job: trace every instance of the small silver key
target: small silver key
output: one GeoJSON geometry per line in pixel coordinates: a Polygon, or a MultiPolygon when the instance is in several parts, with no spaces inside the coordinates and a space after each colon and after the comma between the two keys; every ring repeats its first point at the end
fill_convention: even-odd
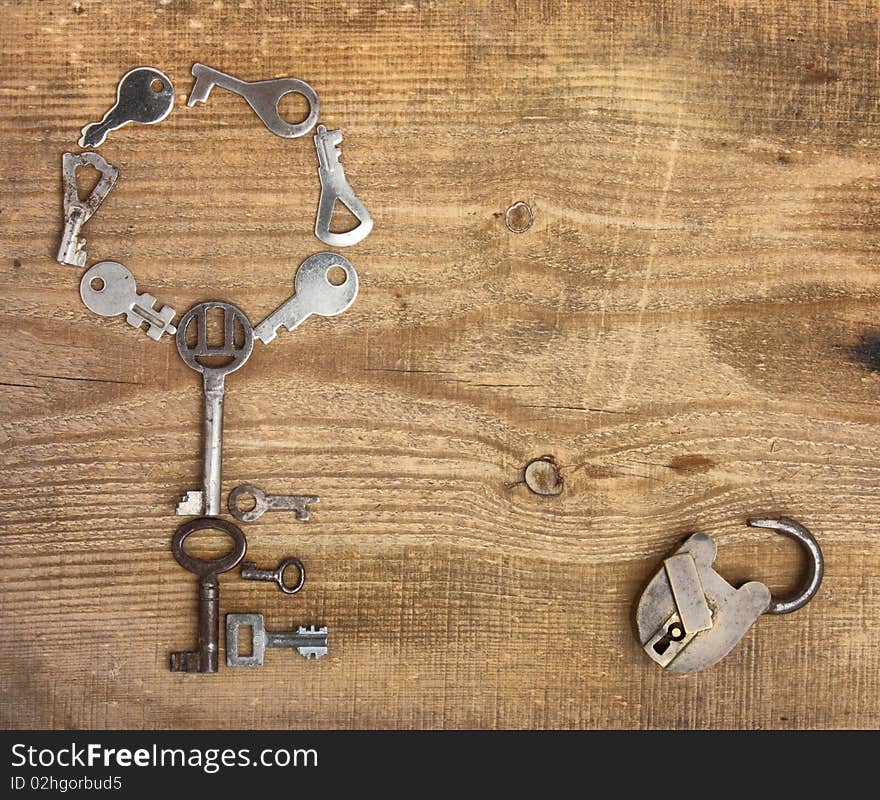
{"type": "Polygon", "coordinates": [[[241,522],[253,522],[260,518],[268,510],[290,510],[295,511],[297,521],[306,522],[310,519],[309,509],[306,505],[320,502],[320,497],[308,495],[272,495],[251,484],[241,484],[233,489],[229,495],[227,505],[230,514],[241,522]],[[246,495],[252,496],[254,500],[254,507],[249,510],[242,509],[239,501],[246,495]]]}
{"type": "Polygon", "coordinates": [[[119,173],[117,168],[111,165],[98,153],[87,152],[78,154],[64,153],[62,157],[62,176],[64,187],[63,205],[65,226],[57,257],[59,263],[83,267],[88,259],[85,249],[86,241],[80,235],[83,225],[93,216],[117,181],[119,173]],[[77,181],[77,169],[88,165],[101,172],[101,177],[85,201],[80,199],[77,181]]]}
{"type": "Polygon", "coordinates": [[[291,556],[283,559],[275,569],[266,569],[258,568],[255,562],[241,562],[240,577],[244,580],[250,580],[276,583],[282,592],[292,595],[300,591],[304,586],[306,575],[304,566],[300,560],[291,556]],[[286,584],[285,579],[286,570],[291,566],[296,569],[298,576],[296,583],[286,584]]]}
{"type": "Polygon", "coordinates": [[[307,659],[318,659],[328,653],[328,628],[311,626],[307,628],[300,625],[296,630],[281,632],[266,631],[263,614],[226,614],[226,643],[227,667],[259,667],[263,665],[266,648],[283,647],[296,649],[298,653],[307,659]],[[240,655],[240,640],[239,631],[242,626],[250,626],[252,630],[252,654],[248,656],[240,655]]]}
{"type": "Polygon", "coordinates": [[[133,327],[140,329],[145,322],[148,326],[146,332],[149,337],[158,341],[164,332],[174,336],[177,328],[171,323],[177,312],[171,306],[164,306],[158,310],[154,308],[157,299],[149,294],[138,294],[135,281],[130,271],[121,263],[110,261],[103,261],[96,264],[84,273],[81,281],[80,292],[84,304],[92,311],[100,316],[109,317],[125,314],[127,323],[133,327]]]}
{"type": "Polygon", "coordinates": [[[205,399],[203,483],[202,491],[188,491],[176,508],[177,515],[197,515],[218,516],[220,512],[223,409],[226,375],[242,367],[253,351],[253,333],[249,320],[241,309],[231,304],[218,301],[209,301],[197,305],[188,310],[181,319],[176,333],[176,344],[179,354],[187,366],[203,374],[205,399]],[[208,345],[208,313],[215,309],[223,310],[223,344],[219,346],[208,345]],[[191,324],[196,324],[196,342],[191,347],[187,341],[187,331],[191,324]],[[243,333],[242,337],[236,337],[236,322],[243,333]],[[224,363],[217,363],[222,358],[224,363]]]}
{"type": "Polygon", "coordinates": [[[318,97],[312,87],[300,80],[291,77],[253,82],[244,81],[197,62],[192,68],[192,74],[196,79],[189,94],[187,106],[192,108],[197,102],[204,103],[215,85],[226,89],[243,97],[271,132],[283,138],[294,138],[302,136],[312,129],[317,121],[320,109],[318,97]],[[278,108],[279,100],[289,93],[298,93],[304,97],[309,106],[308,114],[302,122],[295,124],[288,123],[280,115],[278,108]]]}
{"type": "Polygon", "coordinates": [[[100,122],[90,123],[82,128],[82,134],[78,143],[80,147],[96,147],[101,145],[110,131],[118,129],[131,122],[143,124],[155,124],[165,119],[173,109],[174,95],[173,84],[165,74],[155,69],[147,67],[133,69],[121,78],[117,90],[117,101],[107,112],[100,122]]]}
{"type": "Polygon", "coordinates": [[[277,329],[283,325],[290,332],[312,315],[333,316],[341,314],[351,306],[356,298],[359,286],[357,272],[348,260],[332,252],[323,252],[311,256],[302,263],[295,276],[295,295],[290,298],[258,325],[254,328],[254,336],[266,345],[276,338],[277,329]],[[329,281],[328,274],[333,267],[340,267],[345,272],[345,280],[337,285],[329,281]]]}
{"type": "Polygon", "coordinates": [[[314,140],[319,162],[319,176],[321,184],[321,191],[315,225],[315,233],[317,238],[326,244],[336,247],[351,246],[363,240],[373,229],[373,219],[348,182],[340,158],[339,145],[342,141],[343,135],[341,130],[328,131],[324,125],[319,125],[314,140]],[[345,232],[331,232],[330,228],[334,207],[337,200],[349,209],[359,222],[357,226],[345,232]]]}

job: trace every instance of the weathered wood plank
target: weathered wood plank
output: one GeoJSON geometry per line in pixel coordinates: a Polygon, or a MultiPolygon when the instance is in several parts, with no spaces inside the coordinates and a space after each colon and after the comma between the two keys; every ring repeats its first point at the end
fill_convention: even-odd
{"type": "Polygon", "coordinates": [[[880,335],[877,324],[880,181],[878,7],[876,3],[333,3],[3,3],[0,192],[0,440],[2,447],[0,610],[12,644],[1,652],[0,723],[14,727],[847,727],[880,725],[880,410],[880,335]],[[309,583],[295,598],[226,576],[223,611],[263,611],[273,626],[316,620],[332,627],[332,656],[315,664],[274,652],[263,669],[189,678],[166,671],[167,653],[194,642],[195,583],[170,556],[174,502],[200,476],[200,380],[180,362],[170,341],[154,343],[117,320],[98,319],[78,302],[78,271],[54,262],[60,231],[60,154],[109,106],[118,77],[136,64],[157,65],[175,80],[178,108],[162,125],[113,132],[101,152],[122,171],[118,186],[86,230],[90,260],[117,259],[134,271],[140,288],[181,311],[199,299],[227,298],[258,319],[291,291],[294,267],[322,246],[311,234],[318,190],[312,142],[269,136],[241,99],[218,90],[204,107],[184,109],[190,67],[196,59],[250,79],[293,74],[316,86],[326,125],[344,128],[343,157],[349,177],[377,220],[374,234],[347,254],[360,270],[362,294],[347,313],[283,336],[227,381],[225,488],[247,480],[271,490],[320,493],[322,501],[308,527],[274,514],[245,529],[256,561],[295,552],[309,567],[309,583]],[[632,635],[632,603],[663,555],[690,530],[718,534],[720,571],[732,580],[763,579],[778,591],[795,582],[801,565],[794,545],[742,526],[752,513],[792,515],[817,532],[829,566],[817,601],[790,618],[762,618],[740,647],[712,671],[681,680],[664,674],[644,658],[632,635]],[[520,481],[527,460],[552,453],[566,482],[558,497],[533,496],[520,481]],[[503,211],[518,199],[534,208],[534,225],[522,235],[506,230],[503,211]]]}

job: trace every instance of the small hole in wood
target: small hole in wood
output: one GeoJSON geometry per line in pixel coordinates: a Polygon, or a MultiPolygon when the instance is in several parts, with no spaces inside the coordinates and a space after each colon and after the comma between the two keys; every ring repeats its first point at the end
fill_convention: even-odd
{"type": "Polygon", "coordinates": [[[509,207],[505,213],[505,224],[510,231],[516,233],[522,233],[528,230],[532,226],[534,218],[532,210],[528,204],[522,201],[517,201],[509,207]]]}
{"type": "Polygon", "coordinates": [[[561,494],[564,488],[564,480],[560,469],[554,458],[550,455],[534,459],[526,464],[523,475],[524,482],[529,490],[536,494],[544,496],[557,496],[561,494]]]}

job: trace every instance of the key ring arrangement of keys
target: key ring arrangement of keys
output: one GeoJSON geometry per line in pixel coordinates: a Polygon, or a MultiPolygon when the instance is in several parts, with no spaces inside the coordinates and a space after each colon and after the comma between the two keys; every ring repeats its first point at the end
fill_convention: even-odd
{"type": "MultiPolygon", "coordinates": [[[[239,526],[220,518],[223,408],[225,376],[243,366],[252,353],[255,338],[268,346],[282,327],[291,332],[312,315],[335,316],[347,310],[356,299],[359,285],[357,271],[348,260],[333,252],[319,252],[307,258],[295,272],[295,294],[254,327],[243,311],[231,303],[211,299],[191,307],[175,325],[176,310],[167,305],[157,309],[155,296],[138,293],[133,273],[116,261],[103,261],[90,266],[81,277],[81,300],[93,312],[104,317],[124,316],[127,323],[158,342],[166,334],[174,337],[178,353],[188,367],[202,374],[204,387],[204,455],[202,488],[187,492],[177,507],[177,515],[195,517],[179,527],[172,540],[172,551],[179,564],[199,577],[198,641],[196,650],[170,654],[171,671],[216,672],[218,667],[220,611],[219,575],[240,565],[242,579],[273,582],[286,594],[296,594],[305,584],[305,568],[297,558],[288,555],[274,568],[264,569],[244,560],[247,542],[239,526]],[[219,530],[229,536],[234,548],[219,558],[207,560],[194,557],[183,546],[193,532],[207,529],[219,530]],[[222,345],[208,343],[208,314],[223,314],[222,345]],[[297,578],[288,579],[291,567],[297,578]]],[[[196,62],[191,71],[195,79],[186,104],[206,103],[214,86],[239,94],[273,134],[285,138],[299,138],[313,129],[319,118],[319,99],[310,85],[293,77],[247,82],[196,62]],[[290,92],[305,98],[309,112],[301,122],[292,124],[281,118],[277,103],[290,92]]],[[[314,233],[321,242],[334,247],[348,247],[361,241],[372,231],[372,217],[349,185],[339,155],[342,132],[318,124],[314,138],[321,188],[314,233]],[[355,227],[342,233],[329,230],[336,202],[344,204],[358,221],[355,227]]],[[[57,257],[59,263],[85,268],[88,256],[82,230],[115,185],[120,172],[94,150],[62,154],[64,229],[57,257]],[[88,197],[81,199],[77,182],[77,168],[93,166],[101,177],[88,197]]],[[[84,126],[78,145],[82,148],[97,148],[114,131],[131,123],[158,124],[172,112],[175,95],[172,81],[158,69],[140,67],[125,74],[118,84],[116,102],[101,120],[84,126]]],[[[291,647],[308,659],[328,653],[328,628],[304,625],[288,631],[266,631],[263,614],[226,614],[226,663],[233,667],[261,667],[266,647],[291,647]],[[239,632],[244,625],[251,627],[253,640],[250,655],[243,655],[239,632]]],[[[268,510],[289,510],[302,522],[309,521],[309,505],[320,501],[315,495],[270,495],[250,484],[241,484],[230,493],[226,507],[239,522],[253,522],[268,510]],[[241,502],[246,495],[253,498],[254,508],[244,509],[241,502]]]]}
{"type": "MultiPolygon", "coordinates": [[[[82,277],[80,291],[84,305],[101,316],[125,315],[127,323],[159,341],[165,333],[174,336],[179,354],[187,366],[201,373],[205,385],[203,488],[185,493],[176,514],[195,517],[179,527],[172,540],[172,551],[179,564],[199,577],[198,646],[193,651],[171,653],[170,667],[173,671],[216,672],[218,666],[220,611],[219,575],[239,565],[242,579],[273,582],[287,594],[296,594],[305,584],[305,569],[297,557],[286,557],[273,569],[243,561],[248,543],[239,527],[220,518],[223,395],[225,376],[245,365],[257,339],[268,345],[282,326],[291,331],[312,315],[335,316],[350,308],[358,292],[358,275],[349,260],[329,251],[307,257],[295,275],[295,294],[254,328],[242,310],[221,300],[202,302],[191,308],[174,324],[176,311],[170,307],[155,308],[156,298],[137,292],[133,276],[121,263],[106,261],[91,266],[82,277]],[[232,551],[210,561],[193,557],[183,546],[190,535],[205,528],[223,531],[233,543],[232,551]],[[208,314],[216,309],[223,313],[223,345],[208,344],[208,314]],[[345,279],[334,283],[329,276],[332,269],[340,267],[345,279]],[[291,567],[298,577],[287,580],[291,567]]],[[[806,552],[808,567],[800,587],[791,595],[776,598],[764,584],[753,580],[736,589],[712,568],[717,547],[710,535],[693,534],[666,560],[640,596],[636,609],[637,636],[647,656],[670,672],[685,673],[707,668],[725,656],[763,614],[788,614],[804,606],[817,594],[825,568],[821,550],[811,532],[793,519],[749,519],[750,527],[769,529],[797,541],[806,552]]],[[[308,84],[293,78],[246,82],[198,63],[191,68],[195,80],[186,105],[206,101],[215,85],[242,96],[271,132],[286,139],[303,136],[318,123],[319,98],[308,84]],[[292,91],[304,96],[310,109],[303,122],[286,123],[277,112],[279,99],[292,91]]],[[[345,247],[363,240],[373,228],[371,217],[350,186],[338,157],[342,133],[318,125],[314,138],[321,186],[315,225],[316,237],[330,246],[345,247]],[[329,230],[335,202],[344,204],[358,221],[353,229],[340,233],[329,230]]],[[[63,155],[65,227],[57,261],[84,268],[87,258],[81,230],[115,184],[119,172],[94,151],[63,155]],[[86,200],[80,200],[76,179],[77,167],[93,165],[102,177],[86,200]]],[[[80,147],[98,147],[109,133],[129,123],[155,124],[171,113],[174,89],[167,76],[152,68],[138,68],[126,74],[119,83],[116,103],[101,120],[83,127],[80,147]]],[[[304,625],[288,631],[267,631],[262,613],[226,615],[226,664],[235,667],[262,666],[266,647],[289,647],[309,658],[327,654],[328,628],[304,625]],[[252,630],[251,654],[245,654],[240,632],[244,626],[252,630]]],[[[320,498],[302,495],[268,495],[256,486],[242,483],[229,494],[227,510],[240,522],[253,522],[268,509],[292,510],[300,521],[309,520],[308,506],[320,498]],[[239,501],[246,495],[253,497],[255,507],[244,511],[239,501]]]]}

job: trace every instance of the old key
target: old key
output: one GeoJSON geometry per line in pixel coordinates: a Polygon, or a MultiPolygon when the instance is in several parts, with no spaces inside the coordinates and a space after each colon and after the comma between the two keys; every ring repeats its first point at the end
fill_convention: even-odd
{"type": "Polygon", "coordinates": [[[241,484],[231,491],[228,498],[227,505],[230,514],[241,522],[254,522],[262,516],[267,510],[291,510],[295,512],[295,518],[301,522],[307,522],[310,518],[308,504],[319,503],[320,497],[312,495],[279,495],[269,494],[252,484],[241,484]],[[248,510],[239,501],[249,496],[253,498],[254,506],[248,510]]]}
{"type": "Polygon", "coordinates": [[[219,301],[209,301],[197,305],[188,310],[181,319],[177,328],[176,343],[179,354],[187,366],[203,374],[205,400],[203,486],[202,491],[188,491],[175,511],[179,515],[202,515],[215,516],[220,514],[223,407],[226,375],[240,368],[249,358],[253,349],[253,331],[250,323],[243,311],[234,305],[219,301]],[[211,347],[208,342],[208,312],[220,308],[223,312],[223,345],[211,347]],[[192,323],[196,325],[195,345],[190,346],[187,341],[187,332],[192,323]],[[237,342],[236,323],[240,325],[243,337],[237,342]],[[223,363],[215,364],[221,358],[223,363]]]}
{"type": "Polygon", "coordinates": [[[119,174],[118,169],[110,164],[98,153],[88,152],[78,154],[64,153],[62,159],[62,174],[64,186],[63,202],[65,227],[56,260],[60,263],[83,267],[87,261],[86,242],[81,235],[83,225],[93,216],[117,181],[119,174]],[[80,199],[76,170],[89,165],[99,171],[102,176],[86,199],[80,199]]]}
{"type": "Polygon", "coordinates": [[[124,265],[109,260],[93,265],[81,278],[80,294],[84,304],[96,314],[107,317],[125,314],[127,323],[140,330],[145,322],[148,327],[146,332],[149,337],[158,341],[164,332],[174,336],[176,329],[172,321],[177,312],[171,306],[164,306],[160,309],[155,308],[156,298],[149,294],[139,294],[132,274],[124,265]]]}
{"type": "Polygon", "coordinates": [[[215,85],[226,89],[243,97],[271,132],[283,138],[294,138],[304,135],[315,125],[319,114],[319,100],[313,88],[303,81],[290,77],[252,82],[244,81],[197,62],[192,68],[192,74],[196,79],[189,94],[187,106],[192,108],[197,102],[204,103],[215,85]],[[309,107],[308,115],[302,122],[295,124],[288,123],[280,116],[278,105],[282,97],[290,93],[297,93],[304,97],[309,107]]]}
{"type": "Polygon", "coordinates": [[[198,636],[197,650],[172,652],[170,658],[170,671],[214,673],[218,668],[220,603],[219,574],[233,569],[245,556],[247,545],[246,538],[240,529],[232,523],[217,518],[201,518],[187,521],[177,529],[172,541],[172,552],[179,564],[199,578],[198,636]],[[234,548],[219,558],[208,560],[197,558],[186,552],[184,545],[187,538],[195,531],[210,529],[222,531],[232,539],[234,548]]]}
{"type": "Polygon", "coordinates": [[[295,294],[254,328],[254,336],[266,345],[275,339],[278,327],[284,326],[288,331],[292,331],[312,315],[333,316],[341,314],[353,304],[358,292],[359,284],[357,272],[348,260],[332,252],[322,252],[309,257],[299,266],[294,280],[295,294]],[[344,280],[337,285],[328,280],[330,272],[336,266],[344,272],[344,280]]]}
{"type": "Polygon", "coordinates": [[[91,123],[82,128],[82,134],[78,143],[82,147],[97,147],[103,143],[108,133],[132,122],[144,124],[155,124],[165,119],[172,110],[174,99],[174,90],[171,81],[164,73],[150,67],[143,67],[132,70],[122,77],[117,87],[117,102],[109,109],[100,122],[91,123]]]}
{"type": "Polygon", "coordinates": [[[283,631],[266,631],[264,615],[256,613],[226,615],[226,639],[227,667],[262,667],[266,648],[289,648],[294,649],[307,660],[318,659],[328,654],[328,627],[298,626],[295,630],[283,631]],[[239,633],[243,627],[251,627],[251,655],[242,655],[242,638],[239,633]]]}

